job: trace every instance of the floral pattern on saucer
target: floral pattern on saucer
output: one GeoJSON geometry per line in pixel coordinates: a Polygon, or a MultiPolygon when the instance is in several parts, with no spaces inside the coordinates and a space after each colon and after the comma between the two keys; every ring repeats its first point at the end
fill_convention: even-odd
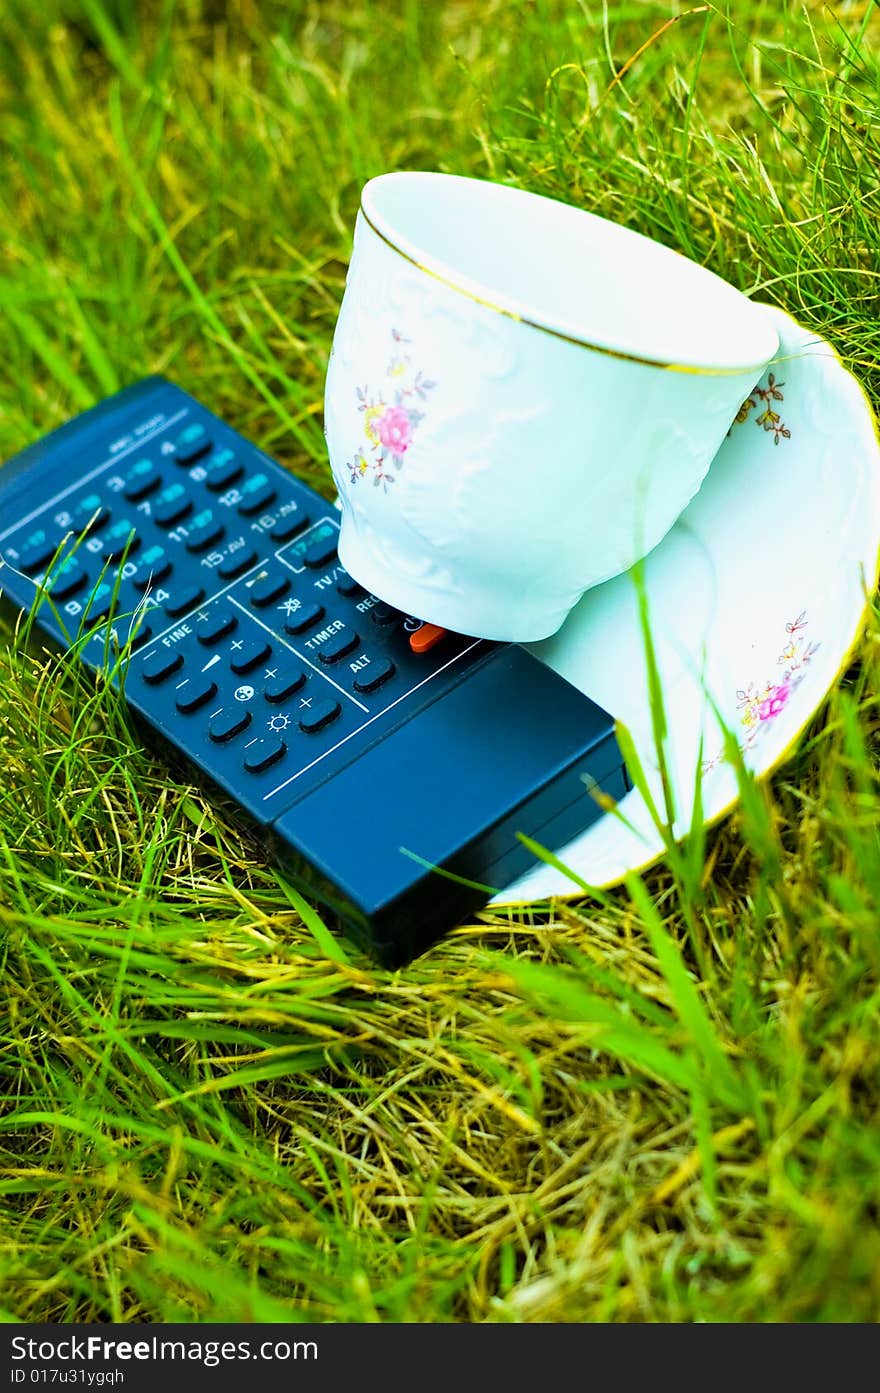
{"type": "Polygon", "coordinates": [[[771,403],[785,400],[782,390],[786,383],[776,381],[775,375],[771,372],[768,376],[766,386],[757,386],[751,395],[743,403],[735,418],[735,423],[741,423],[748,419],[750,412],[756,408],[759,400],[765,407],[755,418],[755,424],[774,435],[774,445],[778,445],[781,439],[791,439],[791,432],[771,403]]]}
{"type": "Polygon", "coordinates": [[[707,827],[735,808],[741,792],[717,724],[718,711],[754,778],[765,779],[795,750],[807,722],[844,671],[865,619],[866,597],[876,590],[880,541],[880,440],[866,392],[824,337],[776,307],[765,307],[779,333],[779,355],[741,410],[742,424],[733,425],[696,496],[669,535],[647,559],[644,574],[667,724],[667,761],[663,776],[650,763],[656,748],[656,726],[645,675],[643,620],[631,578],[616,578],[585,593],[558,633],[530,651],[616,717],[628,731],[644,772],[649,800],[636,787],[621,800],[621,816],[599,818],[564,847],[552,847],[556,862],[537,861],[518,881],[492,897],[495,906],[581,896],[584,886],[610,887],[665,856],[669,839],[687,836],[695,816],[696,769],[704,768],[696,811],[707,827]],[[656,815],[671,789],[676,811],[671,829],[658,824],[656,815]]]}
{"type": "Polygon", "coordinates": [[[427,401],[427,395],[438,384],[413,367],[410,356],[403,346],[412,342],[396,330],[392,330],[392,339],[395,346],[384,375],[386,385],[376,390],[366,387],[357,389],[358,407],[363,416],[364,443],[347,463],[352,484],[371,475],[375,486],[382,486],[385,492],[396,477],[387,467],[389,463],[398,471],[402,468],[406,453],[425,414],[415,403],[427,401]]]}
{"type": "MultiPolygon", "coordinates": [[[[741,713],[739,723],[747,734],[738,746],[744,755],[753,750],[788,704],[793,693],[805,678],[807,668],[821,645],[808,639],[803,631],[809,626],[805,610],[796,619],[785,624],[787,639],[777,659],[777,666],[784,669],[759,682],[751,682],[747,687],[736,690],[737,710],[741,713]]],[[[703,761],[702,768],[704,774],[713,770],[725,755],[722,748],[711,759],[703,761]]]]}

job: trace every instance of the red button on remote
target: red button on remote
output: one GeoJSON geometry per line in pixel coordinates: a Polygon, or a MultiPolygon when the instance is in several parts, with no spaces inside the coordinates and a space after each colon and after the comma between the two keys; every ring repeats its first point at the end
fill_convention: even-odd
{"type": "Polygon", "coordinates": [[[411,650],[418,655],[428,652],[444,638],[448,631],[441,627],[426,622],[410,636],[409,642],[411,650]]]}

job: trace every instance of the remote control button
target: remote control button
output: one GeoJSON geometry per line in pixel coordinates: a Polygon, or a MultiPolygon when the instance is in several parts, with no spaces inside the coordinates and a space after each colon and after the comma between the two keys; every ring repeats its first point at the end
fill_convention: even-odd
{"type": "Polygon", "coordinates": [[[273,573],[256,582],[250,590],[250,602],[253,607],[264,608],[286,595],[290,589],[291,583],[289,577],[281,573],[273,573]]]}
{"type": "Polygon", "coordinates": [[[312,627],[324,617],[325,611],[323,606],[314,603],[293,611],[287,616],[284,622],[284,629],[288,634],[297,635],[312,627]]]}
{"type": "Polygon", "coordinates": [[[205,484],[211,491],[220,492],[237,480],[243,472],[243,465],[229,448],[218,451],[206,468],[205,484]]]}
{"type": "Polygon", "coordinates": [[[176,699],[176,707],[181,713],[188,714],[199,709],[216,695],[218,689],[216,683],[206,677],[200,677],[189,682],[179,690],[179,694],[176,699]]]}
{"type": "Polygon", "coordinates": [[[382,659],[378,661],[371,661],[370,666],[358,672],[353,684],[356,691],[363,693],[369,693],[377,689],[393,676],[396,670],[395,664],[390,659],[382,659]]]}
{"type": "Polygon", "coordinates": [[[88,531],[94,533],[110,519],[110,510],[103,504],[99,494],[91,493],[81,500],[74,510],[73,517],[74,528],[79,532],[88,531]]]}
{"type": "Polygon", "coordinates": [[[281,543],[287,542],[293,538],[309,524],[309,516],[297,507],[295,511],[291,512],[279,519],[269,533],[272,540],[281,543]]]}
{"type": "Polygon", "coordinates": [[[181,616],[204,599],[205,593],[204,587],[192,585],[179,592],[165,603],[164,608],[166,614],[170,617],[175,618],[181,616]]]}
{"type": "Polygon", "coordinates": [[[404,617],[403,613],[384,602],[380,602],[370,609],[370,614],[373,622],[382,627],[393,625],[401,621],[404,617]]]}
{"type": "Polygon", "coordinates": [[[332,699],[327,699],[318,702],[314,707],[302,709],[299,719],[300,728],[307,733],[313,733],[332,723],[341,713],[341,703],[332,699]]]}
{"type": "Polygon", "coordinates": [[[337,549],[336,535],[320,539],[311,545],[302,556],[303,563],[310,568],[319,568],[325,565],[336,556],[337,549]]]}
{"type": "Polygon", "coordinates": [[[48,592],[54,600],[63,600],[77,592],[87,581],[87,573],[76,557],[70,556],[63,560],[60,564],[48,577],[48,592]]]}
{"type": "Polygon", "coordinates": [[[240,708],[224,708],[211,718],[208,728],[208,732],[211,739],[219,743],[226,742],[246,729],[251,724],[252,718],[251,711],[240,708]]]}
{"type": "Polygon", "coordinates": [[[241,492],[242,496],[237,510],[242,516],[250,517],[264,510],[277,497],[277,489],[272,486],[266,474],[260,473],[252,476],[242,487],[241,492]]]}
{"type": "Polygon", "coordinates": [[[175,525],[192,511],[193,504],[186,491],[181,483],[175,483],[166,487],[154,500],[152,516],[154,521],[161,526],[168,527],[175,525]]]}
{"type": "Polygon", "coordinates": [[[409,641],[411,651],[419,655],[429,651],[439,643],[446,636],[448,631],[441,627],[425,622],[418,630],[411,634],[409,641]]]}
{"type": "Polygon", "coordinates": [[[111,612],[113,605],[114,587],[110,583],[100,582],[85,603],[85,621],[90,624],[105,620],[111,612]]]}
{"type": "Polygon", "coordinates": [[[336,588],[339,594],[345,597],[353,597],[362,592],[362,588],[358,582],[346,571],[342,571],[338,576],[336,588]]]}
{"type": "Polygon", "coordinates": [[[268,680],[264,688],[263,696],[271,703],[279,703],[300,689],[306,681],[306,673],[300,670],[294,671],[268,680]]]}
{"type": "Polygon", "coordinates": [[[137,649],[145,645],[153,637],[153,626],[148,622],[141,622],[138,628],[130,636],[129,641],[132,649],[137,649]]]}
{"type": "Polygon", "coordinates": [[[208,618],[198,623],[196,633],[199,642],[207,646],[213,645],[221,638],[234,631],[238,623],[238,617],[232,609],[226,606],[221,606],[209,611],[208,618]]]}
{"type": "Polygon", "coordinates": [[[260,639],[245,643],[239,642],[238,649],[234,644],[230,664],[232,671],[240,675],[248,672],[271,656],[272,649],[268,642],[260,639]]]}
{"type": "Polygon", "coordinates": [[[159,487],[162,477],[156,466],[148,459],[143,459],[136,464],[125,477],[123,488],[123,494],[129,501],[138,502],[159,487]]]}
{"type": "Polygon", "coordinates": [[[268,485],[244,500],[238,507],[238,511],[242,516],[249,517],[256,515],[268,508],[277,496],[277,489],[268,485]]]}
{"type": "Polygon", "coordinates": [[[141,675],[146,682],[151,685],[156,685],[165,681],[169,678],[183,666],[184,659],[180,650],[160,648],[146,659],[141,668],[141,675]]]}
{"type": "Polygon", "coordinates": [[[343,625],[322,644],[318,655],[321,662],[327,665],[334,664],[354,649],[360,642],[359,634],[343,625]]]}
{"type": "Polygon", "coordinates": [[[231,580],[236,578],[252,567],[258,561],[258,553],[253,549],[245,549],[237,551],[228,557],[217,570],[217,575],[224,580],[231,580]]]}
{"type": "Polygon", "coordinates": [[[207,453],[212,447],[212,442],[204,425],[196,422],[186,427],[177,438],[175,442],[174,454],[177,462],[183,465],[190,465],[207,453]]]}
{"type": "Polygon", "coordinates": [[[225,525],[217,519],[213,518],[193,527],[187,536],[185,544],[188,551],[194,554],[199,554],[218,542],[225,536],[225,525]]]}
{"type": "Polygon", "coordinates": [[[102,554],[105,561],[113,561],[127,554],[129,558],[140,546],[140,540],[136,531],[136,526],[131,520],[123,518],[116,522],[104,535],[102,554]]]}
{"type": "Polygon", "coordinates": [[[51,537],[47,531],[41,529],[31,534],[22,545],[18,564],[20,569],[29,574],[36,571],[53,557],[60,539],[51,537]]]}
{"type": "Polygon", "coordinates": [[[171,562],[163,548],[157,545],[152,545],[144,552],[139,561],[132,582],[137,589],[146,590],[151,584],[155,584],[166,578],[172,569],[171,562]]]}
{"type": "Polygon", "coordinates": [[[248,772],[257,773],[262,772],[280,760],[286,752],[287,747],[285,742],[279,738],[265,738],[256,740],[251,746],[246,749],[244,757],[244,767],[248,772]]]}

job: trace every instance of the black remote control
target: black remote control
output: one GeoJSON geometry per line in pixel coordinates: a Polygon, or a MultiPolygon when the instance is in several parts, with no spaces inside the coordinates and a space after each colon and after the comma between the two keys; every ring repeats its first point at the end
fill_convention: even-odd
{"type": "Polygon", "coordinates": [[[558,848],[602,813],[594,789],[618,799],[629,787],[611,716],[521,648],[447,633],[366,593],[338,562],[336,509],[179,388],[155,376],[133,385],[36,442],[0,469],[0,593],[15,611],[34,611],[36,625],[56,648],[73,649],[85,664],[120,686],[138,725],[187,759],[204,781],[230,796],[295,882],[331,907],[390,966],[406,961],[534,863],[517,832],[558,848]]]}

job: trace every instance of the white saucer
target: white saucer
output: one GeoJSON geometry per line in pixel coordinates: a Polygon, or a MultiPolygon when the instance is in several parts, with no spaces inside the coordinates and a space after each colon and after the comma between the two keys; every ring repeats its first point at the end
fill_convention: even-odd
{"type": "MultiPolygon", "coordinates": [[[[768,775],[791,751],[803,728],[843,669],[861,629],[868,595],[876,588],[880,534],[880,443],[866,394],[826,342],[779,310],[771,309],[781,339],[777,361],[745,403],[696,498],[645,564],[645,583],[668,724],[667,757],[675,801],[674,837],[690,827],[697,765],[701,764],[704,821],[711,822],[734,807],[738,794],[735,772],[723,756],[723,734],[714,710],[737,736],[746,765],[758,776],[768,775]]],[[[587,593],[555,637],[530,647],[533,653],[612,713],[632,735],[656,806],[664,807],[648,697],[643,640],[633,579],[624,575],[587,593]]],[[[665,847],[641,794],[634,790],[617,806],[625,821],[610,813],[555,855],[589,885],[605,888],[660,857],[665,847]]],[[[535,867],[491,901],[507,905],[581,893],[575,883],[559,869],[537,861],[535,867]]]]}

